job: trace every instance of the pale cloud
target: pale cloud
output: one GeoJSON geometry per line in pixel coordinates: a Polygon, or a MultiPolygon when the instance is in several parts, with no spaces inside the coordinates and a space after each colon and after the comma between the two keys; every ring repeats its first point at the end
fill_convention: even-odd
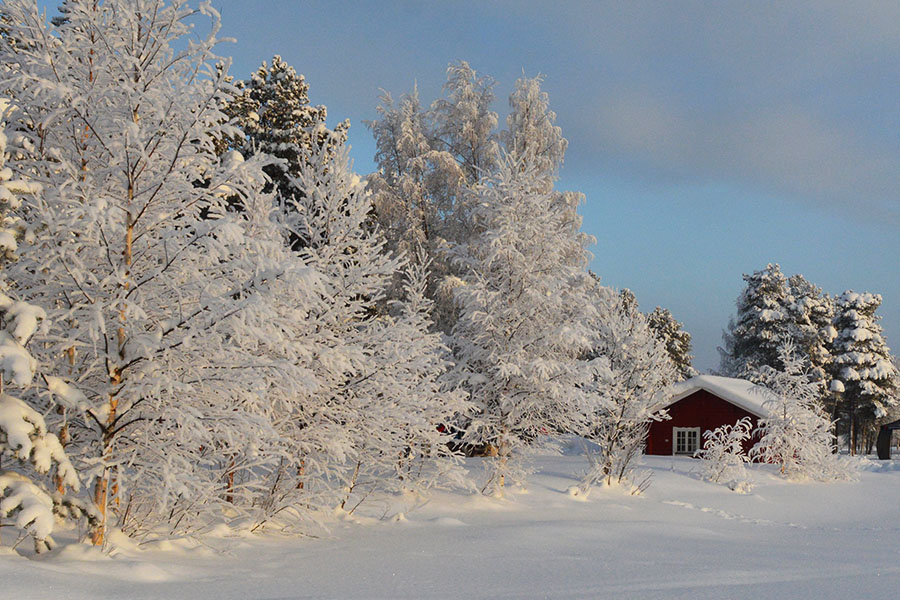
{"type": "Polygon", "coordinates": [[[696,178],[736,181],[768,193],[795,197],[806,202],[820,202],[874,218],[900,222],[900,157],[896,149],[883,148],[852,129],[792,107],[723,115],[692,112],[643,92],[626,89],[599,100],[595,113],[595,120],[589,133],[596,147],[595,152],[630,164],[637,170],[654,173],[656,177],[687,179],[696,178]]]}

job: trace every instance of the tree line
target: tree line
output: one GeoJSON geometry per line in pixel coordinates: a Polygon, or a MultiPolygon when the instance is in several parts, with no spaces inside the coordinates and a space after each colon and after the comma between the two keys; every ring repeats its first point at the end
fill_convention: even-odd
{"type": "Polygon", "coordinates": [[[799,274],[788,277],[783,274],[778,264],[769,264],[763,269],[744,276],[745,288],[737,300],[737,311],[724,334],[724,346],[720,349],[722,374],[758,381],[760,369],[767,367],[783,373],[786,367],[779,349],[789,343],[808,366],[808,380],[814,385],[819,404],[835,424],[835,433],[845,436],[850,454],[871,453],[880,425],[887,420],[896,420],[900,406],[900,373],[884,337],[876,311],[882,301],[881,295],[848,291],[836,296],[828,294],[799,274]]]}
{"type": "Polygon", "coordinates": [[[492,109],[495,83],[463,62],[449,66],[443,96],[423,109],[414,90],[396,102],[386,95],[370,128],[376,140],[378,171],[365,179],[353,172],[346,142],[347,122],[328,128],[325,107],[309,105],[306,80],[277,56],[244,82],[229,76],[227,58],[217,55],[219,16],[207,2],[194,8],[182,0],[66,0],[49,21],[32,0],[7,0],[0,11],[0,94],[6,99],[0,192],[3,252],[0,429],[2,513],[45,548],[56,516],[82,519],[94,544],[104,544],[112,527],[130,534],[197,531],[220,519],[254,529],[270,526],[308,531],[339,510],[350,512],[372,496],[444,486],[470,486],[495,494],[527,476],[522,450],[544,435],[582,434],[599,442],[585,484],[628,480],[633,457],[666,389],[690,369],[690,338],[666,310],[640,314],[632,294],[606,288],[587,269],[591,238],[579,230],[581,194],[555,190],[566,146],[539,78],[521,78],[511,92],[505,129],[492,109]],[[487,472],[473,483],[460,465],[463,452],[489,454],[487,472]]]}

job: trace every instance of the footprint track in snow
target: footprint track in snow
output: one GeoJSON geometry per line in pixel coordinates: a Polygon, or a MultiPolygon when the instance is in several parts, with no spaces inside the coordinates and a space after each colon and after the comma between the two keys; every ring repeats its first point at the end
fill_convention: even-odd
{"type": "Polygon", "coordinates": [[[726,520],[735,520],[739,522],[756,525],[775,526],[783,526],[804,529],[808,529],[805,526],[789,522],[778,522],[765,519],[761,519],[751,518],[746,516],[728,512],[720,509],[699,506],[686,502],[670,500],[662,500],[662,504],[682,507],[686,509],[695,510],[713,515],[726,520]]]}

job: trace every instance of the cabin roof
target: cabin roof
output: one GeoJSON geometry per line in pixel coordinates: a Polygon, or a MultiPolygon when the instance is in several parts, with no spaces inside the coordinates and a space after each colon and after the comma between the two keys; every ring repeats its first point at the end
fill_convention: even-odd
{"type": "Polygon", "coordinates": [[[758,417],[765,418],[771,413],[763,404],[770,398],[763,388],[747,380],[708,375],[700,375],[674,385],[672,394],[664,407],[667,407],[700,390],[704,390],[728,402],[737,406],[758,417]]]}

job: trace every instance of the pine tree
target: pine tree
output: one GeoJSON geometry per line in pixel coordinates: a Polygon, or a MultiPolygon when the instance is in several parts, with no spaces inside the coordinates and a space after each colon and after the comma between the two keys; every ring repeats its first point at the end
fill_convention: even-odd
{"type": "Polygon", "coordinates": [[[345,141],[349,122],[345,120],[330,131],[325,127],[327,111],[324,105],[310,106],[308,95],[309,86],[302,75],[276,55],[269,64],[264,62],[248,81],[238,83],[240,93],[225,109],[234,118],[244,135],[235,141],[235,148],[245,155],[263,154],[273,159],[263,170],[272,179],[265,192],[275,191],[285,206],[298,195],[291,179],[297,176],[302,158],[313,147],[345,141]]]}
{"type": "Polygon", "coordinates": [[[683,329],[683,324],[677,321],[668,309],[657,307],[647,317],[649,326],[655,335],[664,345],[669,357],[677,371],[680,379],[684,380],[696,376],[697,372],[692,365],[693,356],[691,354],[691,335],[683,329]]]}
{"type": "MultiPolygon", "coordinates": [[[[0,472],[0,518],[15,517],[15,526],[34,537],[37,553],[53,546],[51,535],[57,517],[71,512],[75,517],[91,513],[77,500],[50,491],[42,484],[40,476],[54,469],[57,482],[78,491],[81,481],[58,437],[50,432],[43,416],[25,395],[22,400],[9,394],[9,387],[16,387],[32,396],[31,384],[39,365],[26,347],[46,319],[46,312],[38,306],[22,301],[15,301],[5,294],[15,287],[15,282],[7,279],[5,268],[0,274],[0,316],[3,326],[0,330],[0,460],[11,458],[16,468],[11,469],[8,460],[0,472]]],[[[0,129],[0,252],[0,266],[16,260],[17,241],[25,231],[25,223],[13,212],[21,206],[20,195],[39,193],[40,189],[27,181],[15,178],[7,165],[7,136],[0,129]]],[[[75,389],[56,378],[43,375],[50,384],[51,391],[62,395],[64,401],[76,395],[75,389]]]]}
{"type": "Polygon", "coordinates": [[[790,295],[786,278],[777,264],[768,264],[765,269],[743,276],[747,286],[737,300],[737,313],[735,319],[729,323],[729,330],[724,334],[725,348],[720,350],[721,358],[720,370],[724,375],[743,378],[752,377],[760,367],[766,365],[779,369],[778,349],[791,335],[790,319],[786,309],[790,295]]]}
{"type": "MultiPolygon", "coordinates": [[[[882,300],[880,295],[847,291],[836,299],[835,320],[836,336],[831,345],[832,361],[829,373],[843,391],[842,404],[839,411],[844,414],[852,453],[860,450],[859,432],[873,428],[876,421],[885,417],[900,404],[900,374],[892,362],[893,358],[883,336],[878,317],[875,313],[882,300]]],[[[867,445],[867,452],[874,440],[871,430],[867,445]]]]}

